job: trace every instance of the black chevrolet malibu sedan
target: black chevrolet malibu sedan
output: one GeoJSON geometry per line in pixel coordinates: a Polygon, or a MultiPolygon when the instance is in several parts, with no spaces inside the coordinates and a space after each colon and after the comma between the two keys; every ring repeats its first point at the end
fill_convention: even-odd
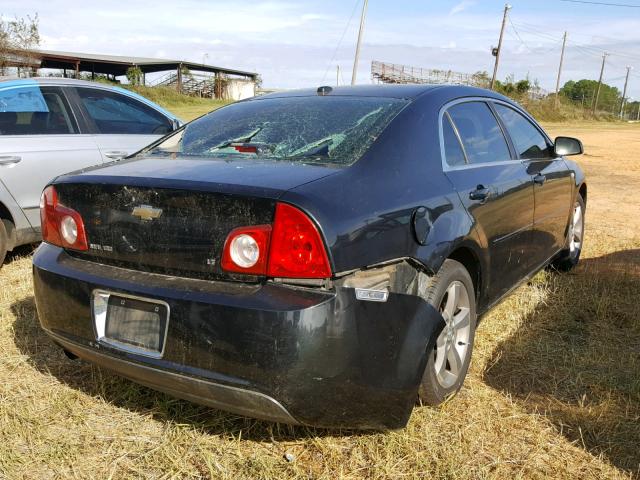
{"type": "Polygon", "coordinates": [[[437,405],[459,391],[469,366],[478,317],[547,264],[564,271],[577,264],[582,246],[587,188],[582,170],[565,156],[582,153],[580,141],[566,137],[551,139],[519,105],[493,92],[462,86],[364,86],[277,93],[229,105],[194,121],[124,161],[59,177],[43,191],[41,210],[44,241],[33,258],[35,294],[41,326],[70,356],[89,360],[137,382],[189,400],[244,415],[279,422],[317,426],[385,429],[404,427],[416,402],[437,405]]]}

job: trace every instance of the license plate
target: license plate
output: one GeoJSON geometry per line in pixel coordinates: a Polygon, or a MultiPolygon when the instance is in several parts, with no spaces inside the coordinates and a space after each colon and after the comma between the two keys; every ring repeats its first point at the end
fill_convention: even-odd
{"type": "Polygon", "coordinates": [[[93,294],[92,307],[97,340],[123,350],[148,356],[161,357],[163,353],[165,344],[169,317],[169,306],[164,302],[157,300],[97,290],[93,294]]]}

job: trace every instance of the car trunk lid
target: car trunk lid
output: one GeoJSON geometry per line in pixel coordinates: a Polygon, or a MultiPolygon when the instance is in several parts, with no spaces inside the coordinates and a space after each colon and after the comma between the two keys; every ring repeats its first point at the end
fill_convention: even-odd
{"type": "Polygon", "coordinates": [[[334,173],[336,169],[272,163],[226,162],[207,160],[172,161],[153,159],[116,164],[110,167],[62,177],[54,183],[61,203],[79,212],[83,219],[89,245],[88,252],[70,252],[88,260],[144,271],[197,278],[215,279],[234,277],[221,270],[220,262],[225,240],[230,231],[237,227],[272,223],[277,199],[288,189],[334,173]]]}

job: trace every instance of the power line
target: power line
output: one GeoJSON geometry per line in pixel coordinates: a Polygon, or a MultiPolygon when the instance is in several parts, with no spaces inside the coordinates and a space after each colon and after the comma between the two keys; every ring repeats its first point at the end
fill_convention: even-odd
{"type": "Polygon", "coordinates": [[[546,35],[539,35],[538,32],[533,32],[525,28],[521,28],[519,25],[516,29],[516,23],[512,22],[510,17],[508,17],[511,27],[514,33],[517,37],[521,44],[526,47],[529,52],[533,54],[545,54],[556,51],[558,47],[562,42],[562,38],[557,38],[546,35]],[[528,43],[524,41],[518,30],[519,29],[524,30],[525,34],[527,34],[539,37],[545,40],[551,41],[551,45],[554,45],[549,48],[549,44],[546,45],[547,48],[543,48],[542,46],[531,47],[528,43]]]}
{"type": "Polygon", "coordinates": [[[582,0],[561,0],[559,1],[574,3],[587,4],[607,6],[620,7],[636,8],[640,8],[640,5],[634,4],[627,4],[611,3],[601,2],[582,0]]]}
{"type": "Polygon", "coordinates": [[[534,26],[530,26],[526,24],[518,22],[511,22],[511,23],[515,30],[516,25],[520,29],[531,35],[550,41],[557,42],[561,42],[563,37],[556,37],[545,33],[540,31],[539,27],[534,26]]]}
{"type": "MultiPolygon", "coordinates": [[[[607,50],[612,56],[628,58],[632,60],[640,61],[640,57],[625,53],[612,51],[610,48],[600,47],[596,47],[592,45],[573,43],[575,42],[570,42],[570,46],[579,50],[583,54],[596,58],[601,58],[602,51],[607,50]]],[[[521,31],[523,31],[530,35],[551,41],[560,42],[561,40],[556,37],[546,34],[540,31],[541,27],[530,24],[519,22],[511,22],[513,28],[517,27],[521,31]]],[[[616,42],[615,39],[604,37],[599,37],[609,41],[616,42]]]]}
{"type": "MultiPolygon", "coordinates": [[[[548,27],[543,27],[523,22],[513,22],[514,25],[517,26],[520,31],[524,31],[531,35],[533,35],[543,39],[547,39],[551,41],[560,42],[562,38],[555,37],[541,31],[542,29],[549,31],[548,27]]],[[[605,45],[602,47],[594,47],[593,45],[581,44],[571,42],[572,46],[577,47],[581,47],[586,50],[591,50],[596,57],[600,58],[602,51],[606,49],[611,55],[629,58],[635,60],[640,61],[640,57],[620,52],[615,52],[613,51],[605,45]]],[[[599,35],[597,37],[609,42],[615,43],[619,42],[619,40],[599,35]]],[[[580,36],[593,38],[593,36],[580,33],[572,33],[572,36],[580,36]]]]}
{"type": "Polygon", "coordinates": [[[584,49],[581,45],[571,44],[568,46],[572,47],[582,54],[593,58],[598,58],[598,60],[601,56],[602,50],[601,50],[597,53],[584,49]]]}
{"type": "Polygon", "coordinates": [[[507,17],[510,24],[515,34],[520,42],[532,53],[533,53],[531,49],[524,41],[521,37],[515,26],[511,20],[511,18],[507,17]]]}
{"type": "Polygon", "coordinates": [[[321,84],[325,81],[330,68],[335,58],[344,38],[349,27],[350,26],[360,1],[361,0],[356,0],[350,17],[343,31],[339,41],[328,64],[322,79],[321,84]]]}

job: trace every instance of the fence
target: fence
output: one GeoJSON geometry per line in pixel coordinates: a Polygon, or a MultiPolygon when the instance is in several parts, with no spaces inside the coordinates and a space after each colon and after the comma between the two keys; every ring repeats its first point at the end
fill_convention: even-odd
{"type": "Polygon", "coordinates": [[[405,84],[409,83],[420,84],[451,84],[468,85],[480,87],[488,87],[488,78],[483,74],[470,74],[445,70],[430,69],[382,62],[376,61],[372,61],[371,68],[372,79],[381,83],[386,83],[405,84]]]}

